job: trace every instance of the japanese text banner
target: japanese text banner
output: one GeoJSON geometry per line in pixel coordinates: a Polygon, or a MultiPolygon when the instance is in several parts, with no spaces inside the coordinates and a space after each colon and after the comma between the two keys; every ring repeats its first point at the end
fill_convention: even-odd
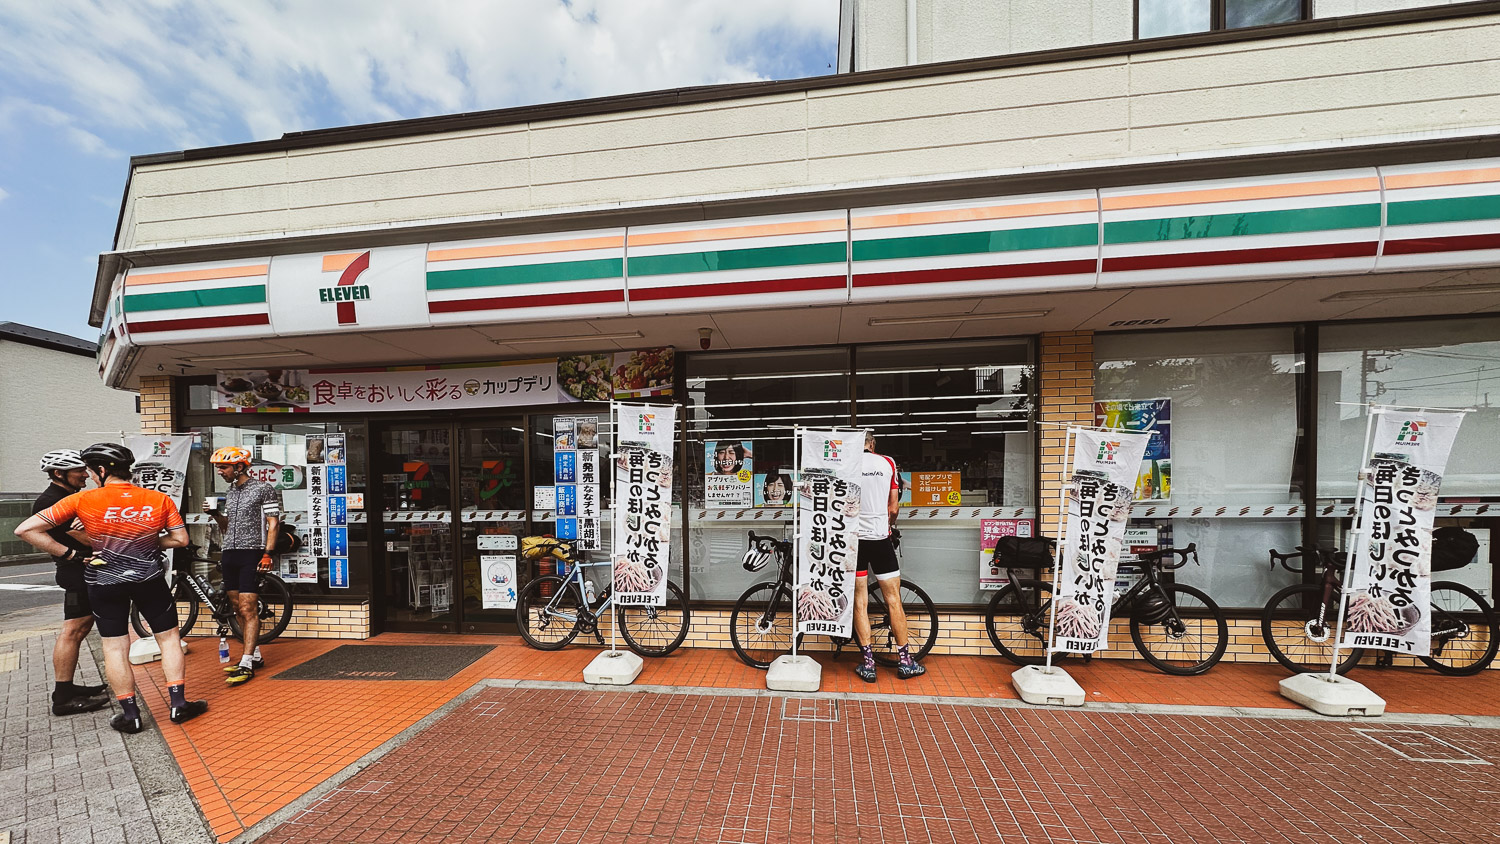
{"type": "Polygon", "coordinates": [[[673,472],[673,445],[677,409],[675,405],[648,406],[616,405],[617,442],[618,450],[615,457],[613,578],[615,601],[620,606],[661,606],[665,604],[671,549],[671,492],[673,472]]]}
{"type": "Polygon", "coordinates": [[[169,496],[181,509],[186,480],[186,473],[194,439],[191,435],[168,436],[130,435],[124,437],[124,444],[136,457],[132,481],[138,486],[159,491],[169,496]]]}
{"type": "Polygon", "coordinates": [[[1456,412],[1407,413],[1376,409],[1372,449],[1360,487],[1359,508],[1360,532],[1356,536],[1341,647],[1375,648],[1413,655],[1429,655],[1431,644],[1431,566],[1433,521],[1443,474],[1464,413],[1456,412]]]}
{"type": "Polygon", "coordinates": [[[1072,473],[1068,483],[1066,524],[1058,586],[1054,603],[1055,649],[1060,652],[1090,653],[1106,648],[1114,586],[1138,468],[1152,434],[1074,429],[1072,473]]]}
{"type": "Polygon", "coordinates": [[[798,632],[850,637],[858,551],[858,518],[860,506],[859,470],[864,441],[863,431],[843,429],[802,429],[800,438],[801,458],[801,480],[797,504],[798,510],[796,614],[798,632]]]}

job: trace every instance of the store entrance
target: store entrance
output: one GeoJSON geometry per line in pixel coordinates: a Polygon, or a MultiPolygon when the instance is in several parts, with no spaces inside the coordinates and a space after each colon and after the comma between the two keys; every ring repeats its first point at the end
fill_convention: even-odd
{"type": "Polygon", "coordinates": [[[514,633],[513,613],[503,582],[485,588],[486,557],[515,554],[515,540],[526,533],[527,520],[524,462],[524,419],[518,416],[487,420],[482,424],[433,423],[393,424],[380,428],[372,440],[376,445],[374,486],[380,490],[380,521],[375,543],[376,583],[383,596],[382,630],[481,633],[514,633]]]}

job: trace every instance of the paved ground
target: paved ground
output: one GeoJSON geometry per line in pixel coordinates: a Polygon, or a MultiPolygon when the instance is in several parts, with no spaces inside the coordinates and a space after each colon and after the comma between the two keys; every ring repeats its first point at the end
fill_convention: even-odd
{"type": "Polygon", "coordinates": [[[61,600],[61,589],[55,585],[55,565],[49,560],[45,559],[40,562],[8,564],[0,565],[0,616],[26,609],[60,605],[61,600]]]}

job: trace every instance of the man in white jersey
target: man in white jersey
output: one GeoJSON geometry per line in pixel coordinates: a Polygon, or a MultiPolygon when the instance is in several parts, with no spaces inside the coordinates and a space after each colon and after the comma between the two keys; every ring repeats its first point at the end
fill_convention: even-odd
{"type": "Polygon", "coordinates": [[[899,477],[894,460],[874,452],[875,438],[873,431],[866,431],[860,483],[861,503],[858,526],[859,548],[856,575],[854,628],[862,656],[855,673],[866,682],[874,682],[876,678],[868,604],[867,578],[872,572],[879,584],[886,605],[889,609],[892,632],[899,649],[898,677],[906,679],[924,674],[926,670],[911,657],[908,648],[908,627],[900,597],[900,577],[899,564],[891,537],[891,526],[899,510],[899,477]]]}

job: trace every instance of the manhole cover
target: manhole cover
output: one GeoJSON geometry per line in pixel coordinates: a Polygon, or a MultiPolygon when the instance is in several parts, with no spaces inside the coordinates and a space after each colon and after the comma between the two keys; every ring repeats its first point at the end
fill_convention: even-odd
{"type": "Polygon", "coordinates": [[[1355,728],[1355,732],[1359,733],[1406,759],[1413,761],[1462,764],[1487,765],[1491,763],[1423,731],[1413,730],[1394,730],[1355,728]]]}
{"type": "Polygon", "coordinates": [[[797,698],[783,699],[781,716],[783,720],[794,721],[839,722],[838,700],[813,698],[814,699],[797,698]]]}

